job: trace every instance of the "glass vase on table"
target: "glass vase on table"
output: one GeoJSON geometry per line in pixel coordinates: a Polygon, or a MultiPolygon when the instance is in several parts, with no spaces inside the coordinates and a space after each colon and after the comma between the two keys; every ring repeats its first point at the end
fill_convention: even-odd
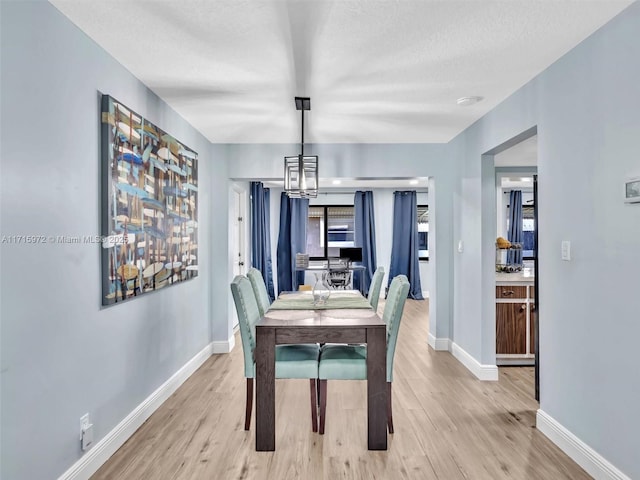
{"type": "Polygon", "coordinates": [[[331,292],[326,282],[325,276],[319,277],[317,273],[314,273],[315,280],[312,292],[313,296],[313,306],[322,306],[326,304],[331,292]]]}

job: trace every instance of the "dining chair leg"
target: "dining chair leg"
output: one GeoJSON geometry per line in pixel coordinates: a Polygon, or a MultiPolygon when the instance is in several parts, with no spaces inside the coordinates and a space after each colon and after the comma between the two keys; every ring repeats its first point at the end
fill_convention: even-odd
{"type": "Polygon", "coordinates": [[[322,436],[324,434],[325,426],[326,402],[327,396],[327,380],[322,380],[322,378],[319,382],[320,405],[319,420],[319,432],[322,436]]]}
{"type": "Polygon", "coordinates": [[[246,404],[245,421],[245,425],[244,430],[248,431],[250,428],[252,408],[253,398],[253,378],[246,378],[246,404]]]}
{"type": "Polygon", "coordinates": [[[310,393],[311,409],[312,431],[317,433],[318,429],[317,404],[317,379],[310,379],[310,393]]]}
{"type": "Polygon", "coordinates": [[[387,416],[388,430],[390,434],[394,433],[392,413],[392,382],[387,382],[388,390],[387,412],[387,416]]]}

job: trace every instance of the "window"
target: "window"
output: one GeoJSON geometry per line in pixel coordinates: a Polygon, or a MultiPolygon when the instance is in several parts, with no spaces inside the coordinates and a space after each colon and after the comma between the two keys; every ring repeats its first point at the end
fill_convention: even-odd
{"type": "Polygon", "coordinates": [[[429,226],[428,209],[428,205],[418,205],[417,208],[418,234],[418,238],[419,260],[429,260],[428,238],[429,226]]]}
{"type": "MultiPolygon", "coordinates": [[[[535,241],[535,226],[534,213],[535,207],[530,204],[522,205],[523,226],[522,231],[522,246],[523,260],[530,260],[534,259],[535,241]]],[[[507,233],[509,230],[509,206],[507,206],[507,233]]]]}
{"type": "Polygon", "coordinates": [[[308,215],[307,236],[307,252],[311,260],[319,260],[339,256],[339,249],[343,247],[354,247],[354,206],[310,206],[308,215]]]}
{"type": "Polygon", "coordinates": [[[523,205],[522,209],[523,213],[523,236],[522,240],[523,246],[523,259],[534,259],[535,229],[534,210],[534,206],[530,205],[523,205]]]}

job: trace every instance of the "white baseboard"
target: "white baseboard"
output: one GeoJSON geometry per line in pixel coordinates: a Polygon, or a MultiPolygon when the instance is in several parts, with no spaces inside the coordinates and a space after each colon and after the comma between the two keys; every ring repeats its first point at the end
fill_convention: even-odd
{"type": "Polygon", "coordinates": [[[457,359],[480,380],[485,381],[498,381],[498,367],[495,365],[487,365],[481,364],[467,352],[454,342],[453,341],[451,351],[453,355],[457,359]]]}
{"type": "Polygon", "coordinates": [[[112,430],[64,473],[57,480],[82,480],[89,479],[129,438],[185,381],[212,355],[212,344],[209,344],[191,359],[139,405],[112,430]]]}
{"type": "Polygon", "coordinates": [[[539,408],[536,417],[536,428],[547,437],[589,474],[597,480],[632,480],[604,458],[552,417],[539,408]]]}
{"type": "Polygon", "coordinates": [[[222,354],[231,352],[235,345],[235,337],[233,334],[228,340],[224,341],[216,341],[212,342],[212,354],[222,354]]]}
{"type": "Polygon", "coordinates": [[[450,339],[446,338],[436,338],[433,334],[429,333],[428,336],[428,345],[432,347],[435,351],[451,351],[451,347],[452,343],[450,339]]]}

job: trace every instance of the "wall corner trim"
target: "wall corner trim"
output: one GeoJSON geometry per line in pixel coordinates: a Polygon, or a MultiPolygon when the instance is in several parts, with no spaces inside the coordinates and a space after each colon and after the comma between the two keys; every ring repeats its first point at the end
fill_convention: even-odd
{"type": "Polygon", "coordinates": [[[428,345],[432,348],[437,351],[451,351],[451,347],[452,343],[449,338],[436,338],[433,334],[429,333],[428,336],[428,345]]]}
{"type": "Polygon", "coordinates": [[[235,335],[232,335],[228,340],[224,341],[216,341],[212,342],[212,354],[221,354],[230,353],[233,349],[235,345],[235,335]]]}
{"type": "Polygon", "coordinates": [[[608,480],[632,480],[609,462],[592,448],[548,414],[539,408],[536,415],[536,428],[556,445],[587,472],[588,474],[597,479],[608,480]]]}
{"type": "Polygon", "coordinates": [[[498,381],[498,367],[495,365],[488,365],[480,364],[476,359],[454,342],[453,341],[451,351],[454,357],[459,361],[479,379],[483,381],[498,381]]]}
{"type": "Polygon", "coordinates": [[[206,346],[175,373],[130,413],[112,430],[57,479],[60,480],[82,480],[89,479],[133,434],[211,355],[213,351],[213,344],[211,343],[206,346]]]}

